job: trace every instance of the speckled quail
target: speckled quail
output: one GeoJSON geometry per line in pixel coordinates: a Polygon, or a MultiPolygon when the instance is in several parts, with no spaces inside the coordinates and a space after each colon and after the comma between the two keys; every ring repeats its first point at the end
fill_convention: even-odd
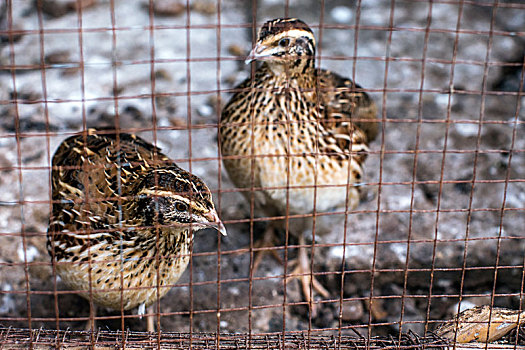
{"type": "MultiPolygon", "coordinates": [[[[70,137],[61,143],[52,160],[52,192],[53,206],[48,233],[48,248],[56,272],[69,287],[97,305],[119,310],[127,310],[140,306],[148,306],[166,294],[186,269],[190,256],[194,232],[209,227],[214,227],[224,234],[225,230],[216,212],[209,189],[201,179],[179,167],[158,149],[137,136],[129,134],[99,134],[91,132],[70,137]]],[[[148,330],[152,329],[152,318],[148,319],[148,330]]]]}
{"type": "Polygon", "coordinates": [[[498,340],[507,334],[519,325],[522,326],[525,322],[525,311],[514,310],[510,309],[493,307],[489,305],[484,305],[471,308],[463,311],[458,314],[451,320],[443,324],[437,329],[436,333],[443,338],[460,343],[466,343],[475,341],[484,343],[486,342],[490,343],[498,340]]]}
{"type": "MultiPolygon", "coordinates": [[[[252,76],[240,84],[222,112],[220,126],[220,146],[225,167],[232,181],[237,187],[257,190],[243,192],[249,199],[253,194],[256,206],[269,216],[279,216],[317,212],[324,212],[347,205],[349,209],[355,208],[359,202],[359,189],[356,185],[361,181],[363,170],[362,166],[368,152],[368,142],[375,138],[377,133],[376,106],[370,97],[355,83],[332,72],[315,67],[316,44],[313,32],[302,20],[291,18],[282,18],[267,21],[260,30],[257,42],[246,61],[258,60],[263,61],[252,76]]],[[[310,263],[303,246],[299,252],[299,264],[295,272],[302,276],[303,290],[306,298],[310,301],[310,282],[323,295],[329,294],[315,279],[311,281],[310,263]]],[[[303,232],[294,232],[299,236],[300,246],[304,245],[303,232]]],[[[263,244],[268,244],[271,239],[267,231],[263,244]]],[[[255,267],[260,261],[260,254],[255,260],[255,267]]]]}

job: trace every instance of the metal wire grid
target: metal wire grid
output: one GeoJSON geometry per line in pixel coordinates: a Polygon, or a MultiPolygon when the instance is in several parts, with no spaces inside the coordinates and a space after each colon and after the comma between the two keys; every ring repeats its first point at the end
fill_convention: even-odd
{"type": "MultiPolygon", "coordinates": [[[[288,334],[284,336],[280,334],[270,335],[256,335],[249,342],[246,335],[221,335],[219,343],[215,334],[198,333],[193,336],[183,333],[164,333],[162,339],[162,348],[171,349],[185,349],[189,348],[202,349],[218,348],[223,349],[307,349],[354,349],[358,348],[377,349],[391,348],[406,349],[421,349],[425,348],[436,349],[444,349],[449,345],[442,340],[434,337],[421,338],[414,334],[404,335],[400,342],[394,339],[374,338],[370,339],[346,336],[339,339],[333,336],[320,336],[314,339],[307,339],[304,334],[288,334]]],[[[88,346],[89,342],[79,342],[77,338],[89,336],[88,332],[54,331],[40,329],[29,332],[17,329],[7,329],[1,334],[5,343],[12,348],[16,348],[26,346],[32,343],[36,343],[43,348],[51,348],[73,344],[80,346],[88,346]]],[[[129,332],[122,333],[116,332],[98,331],[96,335],[96,346],[101,347],[120,346],[125,343],[128,348],[136,348],[151,347],[157,345],[157,339],[150,334],[129,332]]]]}
{"type": "MultiPolygon", "coordinates": [[[[373,337],[369,339],[357,336],[319,336],[308,339],[303,332],[298,334],[291,332],[285,334],[255,335],[249,340],[246,334],[221,334],[219,339],[215,333],[199,333],[195,334],[164,332],[160,343],[152,333],[128,332],[99,331],[95,335],[96,348],[116,347],[124,345],[128,348],[136,348],[153,347],[158,345],[166,349],[185,349],[189,348],[202,349],[216,348],[223,349],[348,349],[451,349],[451,344],[433,335],[426,337],[420,337],[413,333],[404,334],[398,339],[383,337],[373,337]]],[[[10,349],[26,348],[32,345],[37,345],[41,349],[77,346],[88,346],[93,344],[86,340],[91,334],[85,331],[55,331],[40,329],[31,331],[27,330],[10,328],[1,330],[0,337],[3,348],[10,349]]],[[[512,349],[513,345],[497,344],[484,344],[491,349],[512,349]]],[[[477,349],[481,348],[480,344],[456,344],[457,348],[464,349],[477,349]]],[[[519,334],[521,344],[516,348],[522,348],[523,334],[519,334]]]]}
{"type": "MultiPolygon", "coordinates": [[[[496,11],[510,8],[519,15],[525,13],[525,5],[517,3],[462,1],[430,1],[426,27],[396,28],[394,17],[397,1],[390,1],[389,26],[373,26],[360,24],[361,2],[356,2],[356,25],[333,24],[325,22],[324,4],[322,0],[319,23],[310,23],[318,32],[318,42],[322,42],[324,29],[346,29],[355,31],[354,56],[324,56],[321,45],[318,51],[318,66],[322,61],[345,60],[352,62],[351,78],[355,80],[358,59],[384,62],[384,81],[382,88],[366,88],[371,93],[381,97],[381,144],[369,153],[379,161],[377,181],[366,184],[377,188],[376,207],[372,210],[362,209],[313,214],[314,226],[318,217],[346,214],[376,214],[376,220],[371,269],[347,269],[345,250],[353,238],[346,235],[348,220],[344,221],[344,243],[314,243],[311,250],[342,246],[341,271],[314,272],[316,276],[328,278],[332,276],[341,280],[339,296],[315,302],[320,305],[339,305],[338,327],[315,328],[311,314],[308,314],[307,341],[331,342],[320,338],[321,332],[332,332],[338,336],[336,344],[342,345],[343,331],[355,328],[368,330],[366,347],[370,347],[374,327],[408,323],[423,323],[426,330],[431,323],[431,300],[441,298],[462,299],[473,294],[464,293],[465,276],[470,272],[483,271],[492,272],[494,281],[490,295],[490,304],[500,297],[518,297],[521,305],[524,275],[523,265],[500,265],[501,241],[510,240],[520,241],[522,237],[504,236],[502,219],[510,212],[523,213],[524,207],[512,208],[506,207],[508,184],[525,182],[523,177],[511,178],[512,162],[523,157],[524,150],[515,146],[519,130],[523,125],[520,115],[523,92],[523,60],[513,63],[491,60],[491,52],[494,41],[517,36],[524,37],[522,33],[495,30],[496,11]],[[363,30],[382,31],[387,35],[387,48],[391,47],[393,34],[398,31],[425,33],[422,58],[402,57],[364,57],[358,56],[358,34],[363,30]],[[344,326],[341,315],[343,303],[350,300],[363,301],[371,311],[374,303],[382,300],[388,303],[396,299],[401,301],[399,320],[395,322],[375,322],[372,311],[368,313],[368,323],[344,326]],[[410,150],[388,150],[384,143],[388,126],[398,123],[417,123],[415,148],[410,150]],[[388,78],[394,62],[421,62],[419,88],[389,88],[388,78]],[[413,155],[412,181],[383,181],[384,160],[387,155],[413,155]],[[479,156],[496,153],[508,154],[508,165],[504,180],[477,179],[479,156]],[[392,118],[387,115],[388,96],[393,93],[418,93],[417,117],[413,118],[392,118]],[[409,216],[406,240],[379,240],[381,216],[390,213],[405,213],[409,216]],[[488,86],[489,70],[495,67],[521,68],[518,91],[491,91],[488,86]],[[473,178],[468,180],[447,180],[445,174],[445,157],[450,154],[474,154],[472,169],[473,178]],[[516,96],[517,102],[513,118],[509,120],[486,120],[485,103],[490,96],[516,96]],[[481,149],[482,129],[486,125],[506,125],[512,128],[510,149],[481,149]],[[473,34],[488,38],[485,60],[461,59],[457,57],[459,37],[464,34],[473,34]],[[376,265],[379,244],[407,243],[406,259],[403,268],[384,268],[376,265]],[[460,239],[440,239],[438,229],[442,215],[462,211],[467,217],[466,235],[460,239]],[[454,88],[454,75],[457,64],[483,67],[482,89],[478,90],[466,89],[459,91],[454,88]],[[470,221],[475,213],[499,212],[500,222],[497,235],[470,238],[470,221]],[[495,262],[493,266],[467,266],[468,243],[481,240],[495,243],[495,262]],[[494,185],[503,184],[503,200],[500,208],[477,208],[473,206],[474,188],[482,184],[494,185]],[[450,149],[448,141],[451,126],[460,123],[477,125],[474,150],[450,149]],[[452,118],[452,96],[480,96],[479,120],[458,120],[452,118]],[[461,20],[465,6],[477,6],[493,12],[488,30],[462,30],[461,20]],[[471,184],[467,208],[442,209],[441,202],[445,185],[471,184]],[[382,197],[385,186],[410,186],[410,204],[408,209],[382,209],[382,197]],[[455,268],[436,266],[436,259],[439,243],[464,242],[463,259],[455,268]],[[454,35],[454,48],[451,60],[427,57],[429,38],[433,33],[454,35]],[[423,119],[423,98],[426,93],[448,94],[446,118],[431,120],[423,119]],[[450,4],[458,6],[457,28],[432,28],[432,4],[450,4]],[[401,295],[374,295],[375,279],[379,273],[404,273],[401,295]],[[426,64],[450,65],[449,89],[425,88],[426,64]],[[421,130],[426,123],[445,125],[443,148],[434,150],[420,148],[421,130]],[[345,297],[344,279],[359,273],[370,274],[370,293],[368,297],[345,297]],[[426,154],[442,155],[438,179],[416,180],[418,158],[426,154]],[[433,294],[436,273],[460,272],[460,284],[458,294],[433,294]],[[432,260],[429,268],[410,268],[410,244],[432,243],[432,260]],[[417,209],[415,203],[416,185],[438,185],[436,209],[417,209]],[[413,238],[415,215],[435,214],[435,235],[433,239],[413,238]],[[518,292],[498,293],[495,287],[499,272],[506,270],[517,270],[522,286],[518,292]],[[405,320],[405,302],[410,299],[428,300],[425,320],[405,320]],[[408,290],[409,274],[418,272],[430,274],[428,293],[415,295],[408,290]]],[[[219,178],[213,194],[221,211],[221,196],[243,190],[222,187],[220,156],[193,157],[192,134],[197,130],[216,130],[217,122],[194,124],[192,120],[194,97],[205,94],[216,94],[218,108],[224,94],[234,90],[225,88],[221,74],[221,62],[241,60],[242,58],[222,56],[221,30],[240,27],[251,28],[254,38],[259,25],[255,22],[231,24],[223,23],[221,13],[222,3],[218,0],[216,4],[216,24],[192,24],[190,1],[186,2],[185,25],[161,26],[155,24],[154,1],[148,3],[149,23],[140,29],[144,35],[149,35],[149,59],[123,63],[118,60],[117,33],[135,29],[116,25],[115,2],[110,1],[111,28],[84,28],[82,2],[76,1],[77,28],[44,28],[43,1],[36,1],[39,30],[18,30],[13,20],[12,1],[6,1],[7,27],[2,33],[7,39],[8,63],[1,69],[8,73],[13,95],[0,103],[14,107],[14,132],[6,132],[0,137],[4,139],[15,138],[17,164],[0,170],[17,172],[19,198],[16,202],[21,211],[21,231],[0,233],[4,238],[15,237],[22,241],[24,259],[23,263],[0,262],[3,268],[23,266],[25,285],[18,290],[2,290],[2,296],[22,295],[26,297],[27,316],[0,316],[0,322],[9,324],[13,322],[23,323],[31,330],[35,322],[84,321],[90,317],[59,317],[57,299],[68,291],[37,291],[30,286],[30,267],[51,265],[47,262],[30,262],[27,257],[28,239],[35,236],[42,240],[46,232],[33,232],[25,223],[24,206],[35,204],[51,204],[24,199],[23,170],[49,170],[49,167],[24,166],[22,140],[44,136],[48,165],[53,153],[51,138],[73,135],[76,131],[52,131],[49,103],[81,103],[82,131],[88,128],[87,102],[110,102],[114,104],[114,126],[123,132],[151,132],[156,144],[158,131],[187,130],[188,157],[175,160],[185,163],[188,170],[200,162],[217,161],[219,178]],[[84,35],[98,32],[111,32],[113,91],[118,91],[117,64],[146,64],[150,66],[150,92],[124,96],[118,95],[90,98],[85,93],[84,35]],[[62,33],[75,33],[78,37],[80,52],[79,62],[73,66],[80,72],[81,99],[48,99],[46,74],[57,66],[46,63],[44,36],[62,33]],[[186,64],[186,90],[181,92],[159,93],[156,87],[156,66],[167,61],[156,59],[155,32],[164,29],[178,29],[186,31],[186,57],[167,60],[186,64]],[[186,99],[186,126],[158,126],[156,101],[157,97],[181,97],[186,99]],[[147,99],[151,100],[152,124],[129,128],[121,124],[119,118],[121,103],[134,99],[147,99]],[[35,35],[40,37],[40,62],[36,64],[17,64],[15,37],[19,35],[35,35]],[[216,90],[195,90],[192,86],[191,62],[216,62],[216,90]],[[191,30],[216,29],[216,54],[209,57],[192,58],[191,30]],[[45,118],[45,130],[40,132],[22,131],[19,107],[25,104],[42,104],[45,118]],[[17,78],[24,70],[41,71],[42,98],[30,99],[18,96],[17,78]],[[31,296],[55,294],[55,316],[39,317],[32,315],[31,296]]],[[[226,225],[249,224],[250,247],[223,250],[219,239],[216,251],[192,253],[192,258],[216,256],[217,281],[194,281],[194,266],[191,262],[188,268],[189,283],[178,282],[177,287],[187,287],[190,311],[164,312],[157,303],[156,315],[164,317],[189,316],[189,343],[200,341],[193,327],[195,315],[203,314],[216,315],[216,333],[221,333],[221,314],[238,311],[248,312],[248,342],[259,340],[253,321],[255,311],[267,308],[283,308],[283,317],[280,344],[293,333],[287,327],[286,310],[306,303],[287,300],[287,264],[281,276],[262,277],[252,275],[223,279],[221,265],[226,256],[249,253],[252,266],[254,251],[261,250],[252,246],[257,223],[281,219],[288,220],[312,216],[312,214],[258,217],[252,202],[248,218],[227,220],[226,225]],[[253,300],[255,283],[278,277],[284,281],[283,303],[261,304],[253,300]],[[247,306],[222,307],[223,285],[248,282],[249,298],[247,306]],[[194,310],[194,289],[200,286],[216,286],[216,308],[194,310]]],[[[121,310],[120,314],[101,317],[121,321],[138,318],[121,310]]],[[[284,251],[286,263],[288,249],[298,248],[287,241],[284,246],[274,248],[284,251]]],[[[16,329],[4,333],[4,339],[15,338],[16,329]]],[[[252,2],[252,17],[257,18],[257,1],[252,2]]],[[[283,5],[285,16],[289,15],[290,5],[286,0],[283,5]]],[[[211,341],[207,347],[219,346],[211,341]]],[[[215,109],[219,118],[220,108],[215,109]]],[[[422,0],[413,3],[427,3],[422,0]]]]}

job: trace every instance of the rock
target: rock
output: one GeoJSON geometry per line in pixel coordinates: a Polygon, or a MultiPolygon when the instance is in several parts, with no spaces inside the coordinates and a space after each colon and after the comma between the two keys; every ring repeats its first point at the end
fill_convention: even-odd
{"type": "MultiPolygon", "coordinates": [[[[80,8],[81,9],[85,9],[94,6],[97,2],[97,0],[42,0],[42,11],[46,14],[52,17],[60,17],[70,12],[76,11],[80,8]]],[[[35,0],[35,7],[38,7],[38,2],[35,0]]]]}
{"type": "Polygon", "coordinates": [[[372,318],[377,321],[381,321],[386,319],[387,318],[389,314],[388,313],[385,309],[384,304],[385,304],[384,299],[373,299],[371,303],[365,300],[365,304],[369,309],[372,315],[372,318]]]}
{"type": "Polygon", "coordinates": [[[158,79],[162,79],[167,81],[171,81],[172,79],[172,77],[168,70],[162,69],[157,69],[155,72],[155,78],[158,79]]]}
{"type": "Polygon", "coordinates": [[[196,0],[192,2],[191,9],[196,12],[206,15],[211,15],[217,13],[217,7],[215,2],[212,2],[200,0],[196,0]]]}
{"type": "Polygon", "coordinates": [[[211,117],[214,111],[214,108],[211,106],[206,104],[199,106],[197,110],[199,115],[206,118],[211,117]]]}
{"type": "Polygon", "coordinates": [[[334,314],[332,307],[328,306],[320,305],[316,305],[317,313],[313,319],[314,325],[319,328],[327,328],[331,327],[334,320],[335,319],[334,314]]]}
{"type": "Polygon", "coordinates": [[[353,17],[353,11],[349,7],[343,6],[335,6],[330,12],[331,17],[337,22],[339,23],[348,24],[352,21],[353,17]]]}
{"type": "Polygon", "coordinates": [[[234,56],[244,56],[248,53],[242,47],[236,44],[231,44],[233,45],[228,46],[227,51],[228,49],[228,53],[234,56]]]}
{"type": "Polygon", "coordinates": [[[343,302],[341,313],[342,313],[342,320],[345,321],[356,321],[360,320],[363,316],[363,306],[362,301],[358,300],[349,300],[351,301],[347,301],[343,302]]]}
{"type": "Polygon", "coordinates": [[[186,129],[187,127],[187,120],[182,118],[174,117],[170,118],[169,117],[170,124],[176,129],[186,129]]]}
{"type": "Polygon", "coordinates": [[[67,63],[71,61],[70,55],[70,51],[61,50],[59,51],[55,51],[50,53],[45,56],[44,61],[47,64],[56,64],[67,63]]]}
{"type": "Polygon", "coordinates": [[[0,34],[0,43],[4,43],[7,44],[12,41],[14,43],[18,42],[22,38],[24,34],[20,32],[24,29],[20,24],[16,23],[12,23],[11,29],[9,26],[6,6],[4,1],[0,6],[0,31],[5,31],[6,33],[0,34]]]}
{"type": "MultiPolygon", "coordinates": [[[[158,0],[153,3],[153,11],[154,15],[159,16],[178,16],[182,14],[186,11],[186,5],[182,1],[176,0],[158,0]]],[[[145,9],[149,11],[149,4],[147,1],[143,6],[145,9]]]]}

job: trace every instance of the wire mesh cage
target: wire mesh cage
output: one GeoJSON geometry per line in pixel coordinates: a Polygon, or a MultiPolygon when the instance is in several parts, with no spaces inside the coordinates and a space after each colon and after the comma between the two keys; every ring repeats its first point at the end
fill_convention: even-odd
{"type": "MultiPolygon", "coordinates": [[[[376,1],[266,0],[241,2],[230,0],[133,0],[122,2],[110,0],[7,0],[0,5],[0,46],[0,346],[114,345],[213,348],[303,348],[448,347],[431,331],[463,309],[485,305],[523,311],[525,200],[524,76],[525,6],[521,1],[413,0],[376,1]],[[317,182],[293,188],[294,169],[270,172],[270,177],[284,179],[286,186],[271,188],[253,183],[240,189],[231,180],[238,170],[256,178],[253,163],[260,157],[290,162],[294,155],[272,155],[255,139],[251,149],[261,146],[257,155],[232,157],[221,154],[221,113],[234,94],[255,90],[258,63],[243,64],[258,39],[258,30],[268,19],[296,17],[308,24],[315,39],[315,65],[359,84],[337,90],[354,94],[365,93],[377,104],[377,137],[368,143],[360,183],[337,185],[317,182]],[[86,243],[87,259],[62,264],[50,258],[46,241],[54,222],[66,226],[69,219],[53,216],[54,208],[63,205],[70,213],[88,204],[99,214],[85,217],[81,229],[70,236],[115,237],[114,248],[120,252],[110,261],[102,259],[101,275],[110,275],[108,263],[118,266],[115,285],[97,290],[98,279],[92,276],[84,287],[71,288],[71,280],[56,272],[63,266],[89,266],[90,271],[97,270],[96,241],[86,243]],[[124,257],[124,236],[139,237],[144,227],[152,230],[157,251],[172,221],[160,222],[159,207],[165,203],[159,189],[168,170],[192,188],[175,193],[191,215],[203,214],[208,223],[184,225],[194,237],[186,252],[124,257]],[[94,149],[81,144],[93,137],[104,139],[115,133],[135,135],[127,147],[127,136],[114,136],[114,143],[96,146],[100,156],[88,167],[67,163],[77,156],[92,161],[94,149]],[[125,261],[141,265],[136,274],[143,277],[147,266],[156,282],[148,284],[139,278],[132,287],[124,285],[125,261]],[[313,209],[290,210],[293,192],[314,189],[313,209]],[[152,291],[150,308],[126,307],[125,292],[152,291]],[[350,188],[359,188],[358,206],[331,206],[329,193],[350,195],[350,188]],[[178,277],[161,284],[160,263],[187,261],[178,277]],[[257,198],[280,191],[286,195],[281,209],[262,210],[257,198]],[[138,208],[146,197],[156,199],[148,207],[154,221],[126,213],[126,207],[138,208]],[[96,308],[98,294],[118,293],[118,306],[96,308]],[[68,138],[78,144],[56,164],[58,148],[68,138]],[[228,159],[244,158],[252,168],[225,169],[228,159]],[[104,187],[99,198],[86,199],[99,175],[104,187]],[[68,171],[79,171],[85,179],[72,186],[68,171]],[[311,271],[296,272],[302,258],[304,250],[311,271]],[[150,178],[149,189],[125,188],[136,177],[141,187],[150,178]],[[227,229],[227,237],[206,226],[219,225],[219,218],[227,229]],[[161,333],[145,333],[147,317],[161,333]],[[276,241],[258,244],[272,228],[276,241]],[[113,219],[112,229],[94,222],[113,219]],[[214,204],[207,204],[206,185],[214,204]],[[76,193],[77,199],[66,198],[65,193],[76,193]],[[327,293],[315,291],[317,282],[327,293]],[[238,87],[247,78],[248,88],[238,87]]],[[[317,172],[326,171],[318,148],[313,149],[317,172]]],[[[520,329],[506,338],[507,343],[522,346],[520,329]]],[[[74,257],[76,247],[55,245],[74,257]]],[[[320,110],[321,100],[312,97],[311,110],[320,110]]],[[[270,98],[279,92],[262,88],[261,92],[270,98]]],[[[225,136],[236,140],[242,132],[238,132],[225,136]]]]}

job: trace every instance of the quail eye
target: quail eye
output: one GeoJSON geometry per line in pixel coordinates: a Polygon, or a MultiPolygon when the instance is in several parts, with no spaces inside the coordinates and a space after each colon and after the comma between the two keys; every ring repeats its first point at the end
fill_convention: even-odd
{"type": "Polygon", "coordinates": [[[180,202],[176,202],[175,206],[176,210],[180,212],[184,212],[188,210],[188,205],[186,203],[180,202]]]}
{"type": "Polygon", "coordinates": [[[279,46],[284,47],[288,46],[290,41],[288,38],[285,38],[281,39],[278,43],[279,46]]]}

